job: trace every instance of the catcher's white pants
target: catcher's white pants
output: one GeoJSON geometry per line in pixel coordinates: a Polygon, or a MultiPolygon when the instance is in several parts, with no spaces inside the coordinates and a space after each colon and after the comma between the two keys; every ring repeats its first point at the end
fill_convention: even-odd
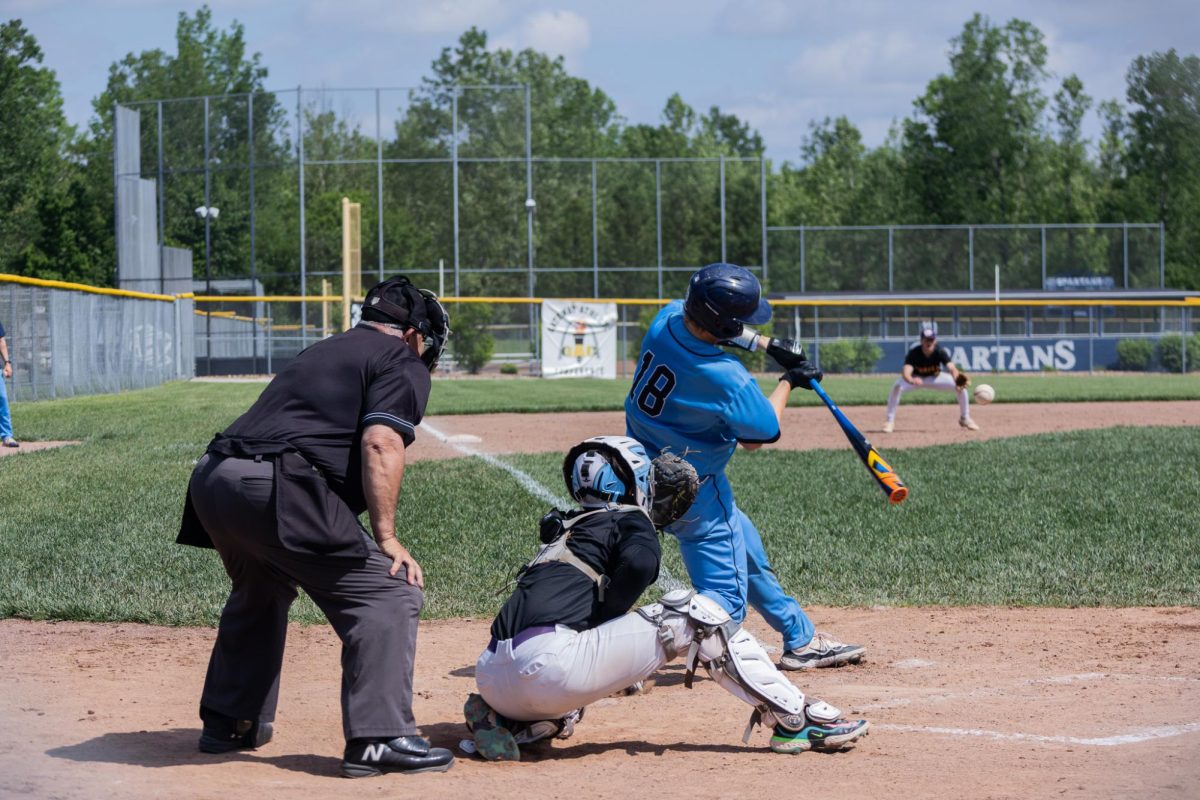
{"type": "MultiPolygon", "coordinates": [[[[907,382],[902,378],[897,379],[890,392],[887,407],[887,421],[893,421],[902,395],[910,391],[924,389],[943,391],[957,391],[954,378],[947,372],[942,372],[932,378],[922,378],[922,385],[914,385],[907,382]]],[[[961,417],[969,417],[969,391],[958,391],[958,402],[961,417]]]]}
{"type": "Polygon", "coordinates": [[[624,689],[648,677],[669,661],[659,640],[657,626],[636,613],[629,613],[592,629],[578,632],[564,626],[557,626],[554,632],[532,637],[514,648],[511,640],[498,641],[495,652],[486,649],[477,661],[475,676],[479,693],[495,711],[514,720],[529,721],[560,718],[569,712],[624,689]]]}

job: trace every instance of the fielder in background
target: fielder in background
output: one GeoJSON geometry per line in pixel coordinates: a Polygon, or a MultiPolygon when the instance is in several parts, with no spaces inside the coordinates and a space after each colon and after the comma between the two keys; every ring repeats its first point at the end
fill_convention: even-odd
{"type": "Polygon", "coordinates": [[[980,428],[971,418],[969,412],[969,395],[966,388],[970,385],[970,376],[956,368],[948,351],[937,344],[936,328],[930,325],[922,328],[919,344],[910,349],[906,355],[900,377],[892,387],[888,399],[886,420],[882,429],[885,434],[893,432],[896,412],[903,394],[916,389],[925,389],[956,392],[960,411],[959,426],[975,432],[980,428]]]}
{"type": "Polygon", "coordinates": [[[772,728],[770,748],[781,753],[840,749],[868,733],[866,720],[846,721],[834,706],[804,695],[775,668],[765,650],[716,601],[687,589],[669,592],[660,602],[629,611],[642,593],[658,576],[661,553],[656,528],[684,515],[696,496],[699,480],[692,465],[669,453],[650,461],[643,446],[628,437],[600,436],[583,441],[568,452],[563,463],[564,481],[580,507],[566,512],[553,508],[541,521],[539,554],[519,572],[517,585],[491,626],[492,639],[478,660],[475,673],[478,691],[465,703],[464,714],[473,737],[462,746],[490,760],[520,760],[520,746],[552,737],[569,738],[588,704],[643,681],[675,657],[687,656],[686,686],[690,688],[696,666],[703,666],[717,684],[754,708],[743,741],[760,722],[772,728]]]}
{"type": "Polygon", "coordinates": [[[780,439],[782,415],[790,393],[796,386],[812,390],[810,380],[823,377],[797,343],[760,336],[744,325],[765,324],[772,314],[756,277],[743,267],[720,263],[704,267],[690,278],[686,300],[671,302],[654,318],[643,341],[636,375],[625,403],[627,435],[642,443],[653,457],[670,451],[691,460],[701,477],[701,489],[693,510],[666,530],[677,538],[689,577],[698,592],[719,604],[739,624],[746,616],[748,601],[784,639],[779,666],[784,669],[828,667],[861,661],[866,650],[861,646],[843,643],[827,633],[818,633],[798,602],[784,591],[768,560],[759,532],[736,504],[724,468],[739,444],[750,451],[780,439]],[[786,370],[768,398],[739,360],[717,345],[735,345],[750,350],[763,349],[786,370]]]}
{"type": "Polygon", "coordinates": [[[399,276],[377,284],[366,295],[360,324],[308,347],[277,374],[250,409],[213,440],[192,473],[178,543],[217,549],[233,587],[223,610],[200,701],[201,751],[213,754],[260,747],[272,739],[289,609],[300,587],[315,601],[342,641],[342,719],[346,744],[340,772],[347,777],[448,770],[454,761],[449,749],[433,748],[419,733],[412,710],[412,686],[418,619],[424,601],[422,568],[396,537],[396,510],[408,447],[424,414],[431,386],[430,376],[449,334],[449,318],[434,295],[399,276]],[[367,511],[374,538],[357,521],[367,511]]]}

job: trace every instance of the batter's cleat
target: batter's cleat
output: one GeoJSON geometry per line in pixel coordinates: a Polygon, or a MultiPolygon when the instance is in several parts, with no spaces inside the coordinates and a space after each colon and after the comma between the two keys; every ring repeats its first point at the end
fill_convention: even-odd
{"type": "Polygon", "coordinates": [[[865,654],[864,646],[843,643],[827,633],[817,632],[805,647],[797,649],[785,651],[781,657],[778,665],[781,670],[803,670],[815,668],[832,667],[861,662],[865,654]]]}
{"type": "Polygon", "coordinates": [[[888,434],[892,433],[894,429],[894,425],[893,421],[889,420],[884,423],[882,428],[882,432],[888,434]]]}
{"type": "Polygon", "coordinates": [[[973,431],[977,431],[981,428],[969,417],[961,417],[958,424],[963,428],[973,431]]]}
{"type": "Polygon", "coordinates": [[[453,754],[448,749],[431,747],[428,740],[417,734],[390,739],[368,738],[352,739],[347,743],[341,768],[341,775],[350,778],[372,777],[387,773],[413,774],[427,772],[444,772],[450,769],[454,762],[453,754]]]}
{"type": "Polygon", "coordinates": [[[20,446],[19,442],[14,438],[10,436],[3,438],[2,443],[4,447],[15,448],[19,448],[20,446]]]}
{"type": "Polygon", "coordinates": [[[468,729],[472,732],[477,754],[485,759],[494,761],[499,760],[520,761],[520,753],[517,741],[512,732],[504,725],[508,722],[499,716],[478,693],[471,693],[464,705],[464,715],[468,729]]]}
{"type": "Polygon", "coordinates": [[[258,722],[250,720],[239,720],[218,713],[206,708],[201,708],[201,715],[203,722],[202,734],[199,740],[199,748],[202,753],[220,754],[242,749],[255,749],[269,742],[273,735],[273,725],[269,722],[258,722]]]}
{"type": "Polygon", "coordinates": [[[797,753],[809,751],[836,751],[851,745],[860,738],[866,736],[869,730],[869,723],[864,719],[854,720],[839,719],[831,722],[818,722],[810,719],[801,731],[790,731],[777,724],[770,741],[770,750],[780,753],[797,753]]]}

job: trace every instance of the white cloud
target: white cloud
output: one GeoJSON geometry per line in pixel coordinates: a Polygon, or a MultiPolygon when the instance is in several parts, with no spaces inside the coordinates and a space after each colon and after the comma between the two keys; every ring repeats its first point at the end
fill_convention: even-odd
{"type": "Polygon", "coordinates": [[[887,32],[863,30],[805,50],[785,69],[786,77],[794,84],[815,90],[851,87],[858,89],[868,86],[872,88],[921,86],[945,67],[945,45],[937,40],[919,41],[907,32],[893,30],[887,32]]]}
{"type": "Polygon", "coordinates": [[[472,26],[483,28],[507,20],[515,3],[506,3],[501,0],[341,0],[337,3],[326,0],[310,0],[306,11],[309,21],[316,24],[348,25],[368,31],[417,34],[457,34],[472,26]]]}
{"type": "Polygon", "coordinates": [[[573,71],[580,69],[582,56],[589,46],[591,37],[588,20],[570,10],[547,10],[529,16],[515,29],[496,37],[493,42],[496,48],[517,49],[530,48],[553,55],[562,55],[567,68],[573,71]]]}
{"type": "Polygon", "coordinates": [[[778,35],[790,33],[799,28],[804,16],[803,4],[786,0],[737,0],[727,4],[718,14],[715,21],[719,31],[745,36],[778,35]]]}

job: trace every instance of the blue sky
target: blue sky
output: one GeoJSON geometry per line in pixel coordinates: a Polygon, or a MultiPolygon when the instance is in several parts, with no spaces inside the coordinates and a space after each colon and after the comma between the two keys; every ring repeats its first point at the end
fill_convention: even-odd
{"type": "MultiPolygon", "coordinates": [[[[811,121],[844,114],[859,126],[869,146],[881,143],[892,121],[907,116],[928,81],[945,68],[948,42],[976,9],[998,23],[1016,17],[1034,22],[1047,37],[1051,70],[1058,78],[1076,72],[1093,99],[1124,99],[1124,74],[1134,56],[1173,47],[1184,53],[1200,54],[1200,13],[1195,0],[1152,0],[1148,2],[1020,0],[969,5],[947,0],[837,2],[827,0],[607,0],[603,2],[503,0],[211,0],[215,23],[225,29],[234,18],[244,23],[250,50],[261,52],[270,72],[267,88],[409,86],[429,73],[429,64],[471,24],[486,30],[495,46],[535,48],[564,56],[569,70],[610,94],[623,117],[633,122],[657,122],[666,98],[675,91],[699,111],[715,104],[749,122],[763,135],[772,159],[798,161],[801,142],[811,121]]],[[[198,7],[160,0],[0,0],[3,18],[21,18],[45,50],[45,64],[58,73],[69,121],[81,125],[91,116],[91,99],[104,88],[108,66],[128,53],[159,47],[173,52],[177,14],[198,7]]],[[[1099,134],[1099,122],[1093,111],[1085,130],[1093,139],[1099,134]]]]}

